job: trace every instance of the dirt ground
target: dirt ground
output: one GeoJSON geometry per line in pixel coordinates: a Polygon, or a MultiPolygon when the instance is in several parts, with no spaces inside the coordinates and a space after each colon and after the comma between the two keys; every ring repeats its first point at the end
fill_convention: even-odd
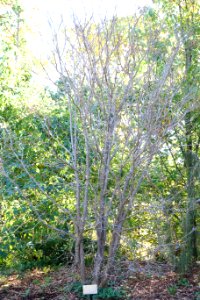
{"type": "MultiPolygon", "coordinates": [[[[138,300],[169,300],[173,299],[190,300],[200,300],[200,267],[196,266],[186,275],[181,277],[172,271],[168,265],[159,263],[149,263],[139,262],[135,263],[131,262],[125,262],[118,268],[115,269],[110,277],[110,282],[114,282],[113,288],[117,287],[123,289],[125,296],[121,299],[138,300]]],[[[74,282],[79,281],[79,276],[72,267],[62,267],[55,271],[53,271],[47,268],[42,270],[35,270],[27,272],[23,274],[16,274],[6,277],[0,276],[0,300],[19,300],[23,299],[34,300],[41,299],[45,300],[49,299],[62,300],[76,300],[80,299],[74,291],[70,291],[68,287],[74,282]]],[[[108,299],[119,299],[121,298],[105,298],[108,299]]]]}

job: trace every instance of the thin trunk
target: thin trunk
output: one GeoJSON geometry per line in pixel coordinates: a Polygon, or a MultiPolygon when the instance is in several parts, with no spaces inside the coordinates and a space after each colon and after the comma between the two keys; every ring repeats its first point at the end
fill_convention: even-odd
{"type": "MultiPolygon", "coordinates": [[[[192,136],[193,126],[191,118],[191,112],[188,112],[185,117],[185,122],[186,144],[186,150],[185,163],[187,171],[187,186],[188,202],[188,206],[186,220],[186,234],[187,240],[186,245],[187,243],[186,251],[188,251],[189,256],[191,256],[187,262],[188,266],[191,260],[197,258],[197,246],[196,239],[197,241],[196,232],[196,222],[195,199],[195,195],[194,172],[195,167],[193,157],[193,138],[192,136]]],[[[190,74],[189,74],[192,63],[192,48],[189,41],[185,45],[186,68],[186,75],[188,79],[188,85],[190,85],[190,74]]]]}
{"type": "MultiPolygon", "coordinates": [[[[196,222],[195,199],[195,194],[194,173],[195,163],[193,159],[193,129],[192,112],[188,112],[185,117],[185,136],[186,144],[184,152],[184,162],[186,170],[187,180],[187,208],[185,224],[184,232],[185,236],[185,246],[180,258],[179,270],[183,272],[187,271],[191,264],[193,260],[197,258],[197,251],[196,222]]],[[[194,15],[194,10],[189,11],[189,6],[188,8],[187,2],[183,3],[179,0],[179,10],[180,22],[182,33],[182,38],[184,43],[185,59],[185,74],[187,82],[186,93],[192,84],[191,79],[191,68],[193,61],[194,46],[192,42],[194,35],[194,23],[193,19],[194,15]],[[184,13],[187,12],[187,15],[184,13]]]]}
{"type": "Polygon", "coordinates": [[[83,237],[79,234],[78,238],[76,239],[75,246],[75,265],[80,272],[81,277],[81,281],[84,285],[85,281],[85,267],[84,254],[83,237]]]}
{"type": "MultiPolygon", "coordinates": [[[[180,271],[183,272],[187,271],[193,260],[197,258],[198,255],[197,250],[196,223],[195,198],[194,170],[195,167],[193,157],[193,125],[191,117],[192,112],[188,112],[185,117],[185,131],[186,145],[186,149],[184,157],[185,164],[187,177],[187,191],[188,201],[186,217],[185,228],[185,237],[186,239],[185,244],[185,248],[182,254],[181,260],[180,271]]],[[[193,55],[193,47],[191,42],[189,39],[185,41],[185,72],[187,81],[188,88],[191,84],[190,71],[192,65],[193,55]]],[[[191,34],[192,25],[192,20],[189,20],[189,16],[186,22],[186,27],[187,31],[191,34]]],[[[182,23],[182,9],[180,5],[179,7],[180,11],[181,21],[182,23]]],[[[183,26],[181,30],[184,30],[183,26]]]]}
{"type": "Polygon", "coordinates": [[[104,262],[104,254],[106,238],[106,227],[105,220],[103,221],[102,219],[101,227],[102,225],[101,229],[97,230],[97,251],[95,259],[94,269],[93,274],[93,281],[98,284],[99,284],[100,280],[100,275],[102,266],[104,262]]]}
{"type": "Polygon", "coordinates": [[[104,270],[102,279],[100,285],[101,286],[105,286],[109,275],[114,264],[117,250],[118,250],[120,242],[122,230],[123,225],[126,214],[124,210],[122,211],[121,211],[114,227],[114,231],[113,229],[111,244],[110,243],[108,258],[107,263],[104,270]]]}
{"type": "Polygon", "coordinates": [[[197,241],[196,232],[196,220],[195,199],[195,195],[194,172],[194,168],[195,168],[193,160],[193,154],[192,131],[192,127],[191,114],[192,113],[188,112],[185,118],[186,140],[186,145],[187,149],[185,156],[185,164],[187,172],[187,187],[188,203],[186,219],[185,230],[186,241],[185,256],[185,268],[187,269],[191,263],[193,259],[197,259],[197,244],[196,239],[197,241]]]}
{"type": "Polygon", "coordinates": [[[108,132],[107,132],[105,144],[103,154],[103,165],[100,176],[100,188],[101,190],[100,195],[100,199],[99,216],[97,220],[97,251],[95,259],[93,275],[93,281],[97,283],[101,282],[100,281],[101,271],[104,261],[104,252],[105,248],[106,238],[107,219],[105,211],[105,197],[107,189],[108,183],[108,177],[110,169],[111,151],[112,145],[112,141],[115,125],[115,112],[111,110],[110,115],[109,113],[108,128],[108,132]]]}

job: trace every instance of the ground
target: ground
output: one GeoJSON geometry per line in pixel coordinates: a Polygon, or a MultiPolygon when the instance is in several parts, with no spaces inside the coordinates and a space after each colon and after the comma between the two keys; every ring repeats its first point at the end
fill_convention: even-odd
{"type": "MultiPolygon", "coordinates": [[[[197,264],[186,276],[181,276],[173,272],[167,264],[154,262],[149,263],[139,262],[130,262],[126,261],[121,264],[120,267],[115,269],[110,277],[109,282],[112,286],[109,291],[116,289],[123,292],[124,296],[123,297],[118,294],[112,298],[108,298],[110,293],[104,294],[104,299],[117,299],[152,300],[162,299],[170,300],[175,299],[188,300],[200,300],[200,269],[197,264]]],[[[20,300],[22,299],[33,300],[43,299],[44,300],[50,299],[61,300],[76,300],[81,299],[78,295],[77,282],[79,281],[79,277],[72,266],[63,266],[58,269],[43,268],[43,270],[36,269],[22,274],[16,274],[8,276],[0,276],[0,300],[20,300]]]]}

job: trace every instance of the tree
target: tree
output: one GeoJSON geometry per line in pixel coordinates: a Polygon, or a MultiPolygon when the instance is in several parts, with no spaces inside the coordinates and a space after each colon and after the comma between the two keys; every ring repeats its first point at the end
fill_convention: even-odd
{"type": "MultiPolygon", "coordinates": [[[[66,102],[70,116],[70,162],[74,171],[74,191],[76,202],[76,217],[75,221],[76,235],[76,262],[81,265],[82,274],[84,274],[84,260],[83,237],[86,231],[96,227],[97,251],[94,263],[93,277],[95,282],[105,283],[109,272],[112,267],[119,244],[124,222],[131,209],[138,190],[156,153],[163,143],[163,139],[169,129],[172,129],[175,119],[180,117],[177,111],[174,119],[170,113],[175,107],[174,97],[177,91],[176,81],[169,80],[172,76],[172,67],[179,48],[178,41],[170,51],[163,52],[164,63],[156,73],[158,51],[157,46],[159,39],[159,28],[151,32],[151,38],[144,35],[141,44],[138,38],[143,34],[141,18],[144,22],[144,16],[139,18],[128,20],[114,18],[110,21],[105,21],[97,25],[89,23],[81,24],[77,21],[70,36],[65,35],[66,48],[67,52],[66,56],[61,54],[58,35],[54,32],[55,51],[54,55],[56,68],[65,86],[66,102]],[[107,242],[109,246],[106,266],[104,266],[105,260],[105,248],[107,242]],[[80,138],[84,141],[84,145],[79,143],[80,138]],[[84,158],[80,161],[82,154],[84,158]]],[[[180,101],[179,107],[184,104],[180,101]]]]}
{"type": "Polygon", "coordinates": [[[180,148],[181,154],[184,160],[184,166],[187,180],[186,185],[187,197],[188,197],[184,228],[184,243],[185,245],[180,258],[180,264],[179,268],[183,272],[187,270],[191,264],[193,260],[197,260],[198,255],[197,236],[197,225],[196,200],[198,196],[199,168],[199,104],[199,94],[198,90],[199,82],[199,74],[200,74],[198,61],[199,27],[199,6],[198,1],[178,1],[160,1],[162,8],[171,27],[176,27],[180,34],[183,47],[182,64],[182,70],[185,74],[185,80],[182,87],[183,94],[188,92],[189,90],[193,90],[193,108],[185,114],[184,122],[180,124],[184,127],[184,131],[180,128],[176,130],[176,134],[177,142],[180,148]],[[172,6],[174,12],[171,16],[171,12],[172,6]]]}
{"type": "Polygon", "coordinates": [[[63,29],[64,38],[59,36],[57,32],[53,33],[55,49],[53,55],[54,65],[59,75],[59,85],[54,104],[46,113],[37,113],[33,122],[33,116],[28,115],[26,130],[24,125],[16,130],[9,121],[3,131],[4,150],[2,160],[3,176],[16,188],[18,197],[25,200],[42,223],[52,229],[56,229],[60,234],[73,236],[75,242],[75,262],[80,270],[82,281],[85,282],[85,256],[84,238],[96,239],[97,249],[94,260],[93,281],[104,285],[115,261],[125,223],[131,212],[139,190],[147,175],[154,158],[161,148],[167,136],[190,109],[189,102],[191,91],[185,92],[180,102],[175,99],[180,90],[180,84],[185,76],[174,77],[175,68],[181,49],[178,34],[169,41],[167,27],[159,28],[157,22],[151,27],[147,27],[151,18],[151,12],[147,11],[133,18],[105,20],[97,24],[91,20],[82,24],[76,19],[72,30],[63,29]],[[52,205],[57,214],[55,218],[63,218],[69,225],[67,230],[58,227],[45,212],[39,201],[44,199],[52,205]],[[16,170],[10,163],[11,158],[17,162],[16,170]],[[27,133],[29,127],[34,133],[32,137],[27,133]],[[64,39],[64,50],[61,44],[64,39]]]}

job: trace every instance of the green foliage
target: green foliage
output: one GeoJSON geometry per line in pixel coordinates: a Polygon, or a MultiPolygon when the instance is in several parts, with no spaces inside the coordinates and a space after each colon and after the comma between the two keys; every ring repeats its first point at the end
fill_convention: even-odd
{"type": "Polygon", "coordinates": [[[47,287],[51,284],[52,280],[52,278],[48,276],[44,278],[44,284],[41,285],[42,288],[46,288],[47,287]]]}
{"type": "Polygon", "coordinates": [[[99,288],[98,293],[98,295],[96,295],[95,294],[94,299],[111,299],[109,300],[116,299],[125,299],[126,293],[122,288],[108,287],[104,287],[106,288],[99,288]]]}
{"type": "MultiPolygon", "coordinates": [[[[97,295],[93,295],[93,299],[115,299],[124,299],[125,295],[126,295],[125,291],[121,288],[112,286],[112,287],[99,288],[98,290],[98,294],[97,295]]],[[[81,299],[87,299],[88,297],[87,295],[83,295],[82,290],[82,284],[79,282],[75,282],[70,285],[69,285],[65,288],[65,292],[73,292],[81,299]]]]}
{"type": "Polygon", "coordinates": [[[9,268],[13,270],[23,271],[28,269],[32,269],[38,267],[42,267],[52,265],[60,265],[66,263],[71,264],[73,260],[73,254],[72,256],[73,248],[73,241],[57,237],[55,235],[50,238],[44,239],[38,244],[38,239],[42,237],[40,236],[35,237],[35,244],[31,239],[31,235],[15,240],[15,237],[13,235],[13,240],[4,240],[4,242],[1,246],[4,250],[4,256],[2,257],[1,266],[0,264],[1,269],[9,268]]]}
{"type": "Polygon", "coordinates": [[[195,293],[195,300],[200,300],[200,292],[198,291],[196,292],[195,293]]]}
{"type": "Polygon", "coordinates": [[[184,286],[188,287],[190,284],[188,280],[186,279],[188,278],[180,278],[178,282],[179,287],[180,286],[184,286]]]}
{"type": "Polygon", "coordinates": [[[82,290],[82,283],[80,282],[74,282],[70,284],[65,287],[64,291],[67,293],[72,292],[76,294],[79,298],[83,299],[87,299],[87,296],[84,296],[82,290]]]}
{"type": "Polygon", "coordinates": [[[171,286],[167,287],[167,289],[170,295],[174,296],[176,293],[178,288],[177,285],[169,285],[171,286]]]}
{"type": "Polygon", "coordinates": [[[22,299],[27,299],[29,296],[31,291],[30,288],[27,288],[23,294],[22,295],[22,299]]]}

